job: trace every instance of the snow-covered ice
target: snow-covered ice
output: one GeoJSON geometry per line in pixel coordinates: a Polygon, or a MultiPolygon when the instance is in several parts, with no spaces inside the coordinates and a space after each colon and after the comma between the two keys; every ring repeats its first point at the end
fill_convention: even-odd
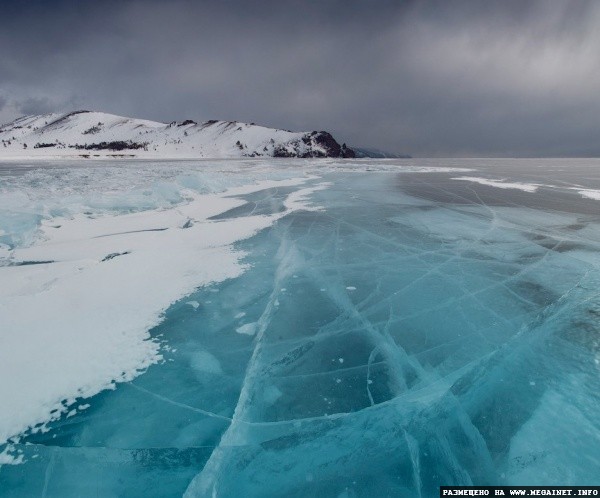
{"type": "MultiPolygon", "coordinates": [[[[76,399],[89,397],[120,382],[130,380],[161,358],[158,342],[149,338],[148,330],[159,322],[164,311],[170,304],[200,286],[238,276],[245,267],[239,262],[245,253],[233,250],[232,243],[251,236],[291,210],[303,207],[299,200],[288,203],[288,211],[212,222],[209,218],[245,204],[237,196],[264,189],[299,186],[306,178],[277,181],[263,181],[213,194],[186,192],[186,202],[167,208],[97,216],[81,213],[67,217],[55,216],[45,218],[37,228],[35,243],[13,247],[1,268],[3,284],[0,288],[0,350],[4,352],[0,366],[0,377],[13,379],[0,385],[0,444],[28,428],[53,420],[69,409],[76,399]],[[182,219],[196,221],[189,229],[182,230],[182,219]]],[[[197,301],[189,301],[195,309],[200,305],[197,301]]]]}
{"type": "Polygon", "coordinates": [[[439,496],[439,484],[599,484],[600,440],[600,231],[597,200],[581,196],[580,190],[600,191],[595,160],[453,160],[113,163],[100,165],[20,164],[0,166],[0,280],[1,363],[0,424],[5,444],[0,447],[0,496],[291,496],[439,496]],[[453,180],[466,169],[476,178],[509,185],[535,185],[538,189],[490,188],[489,183],[453,180]]]}
{"type": "Polygon", "coordinates": [[[451,179],[457,180],[473,182],[481,184],[498,188],[507,189],[514,189],[521,190],[527,192],[535,192],[539,188],[540,184],[535,184],[515,182],[510,182],[503,179],[490,179],[475,177],[465,176],[460,177],[456,177],[451,179]]]}
{"type": "Polygon", "coordinates": [[[582,197],[596,200],[600,200],[600,190],[598,189],[580,189],[582,190],[578,190],[578,192],[582,197]]]}

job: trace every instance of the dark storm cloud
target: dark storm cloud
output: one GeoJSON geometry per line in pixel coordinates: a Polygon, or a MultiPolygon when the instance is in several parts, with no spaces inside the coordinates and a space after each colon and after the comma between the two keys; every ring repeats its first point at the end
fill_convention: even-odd
{"type": "Polygon", "coordinates": [[[40,0],[31,2],[7,2],[0,18],[0,94],[8,100],[0,117],[11,119],[13,114],[87,108],[166,121],[177,119],[235,119],[291,129],[327,129],[348,143],[424,155],[600,155],[600,3],[586,0],[499,1],[265,1],[117,0],[96,1],[40,0]]]}

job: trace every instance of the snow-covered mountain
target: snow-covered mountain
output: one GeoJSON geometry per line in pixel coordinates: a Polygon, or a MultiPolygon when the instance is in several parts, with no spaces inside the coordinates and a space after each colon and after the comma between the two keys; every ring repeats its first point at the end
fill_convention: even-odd
{"type": "Polygon", "coordinates": [[[179,122],[164,123],[125,117],[100,112],[76,111],[64,114],[56,113],[23,117],[0,127],[0,158],[17,157],[86,157],[199,158],[272,157],[355,157],[354,151],[339,143],[326,131],[293,132],[233,121],[221,121],[213,120],[200,123],[190,120],[179,122]]]}

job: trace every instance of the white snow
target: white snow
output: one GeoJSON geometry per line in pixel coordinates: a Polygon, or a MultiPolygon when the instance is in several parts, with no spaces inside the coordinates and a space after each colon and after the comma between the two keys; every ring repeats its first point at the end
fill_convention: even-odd
{"type": "MultiPolygon", "coordinates": [[[[510,182],[503,179],[497,179],[495,180],[484,178],[465,176],[452,178],[452,180],[460,180],[473,182],[493,187],[505,189],[515,189],[527,192],[536,192],[538,188],[542,186],[555,189],[560,188],[555,185],[546,185],[534,183],[510,182]]],[[[582,197],[595,200],[600,200],[600,190],[596,189],[587,189],[580,187],[569,187],[568,190],[576,190],[582,197]]]]}
{"type": "Polygon", "coordinates": [[[313,187],[307,188],[294,192],[288,196],[284,203],[286,209],[294,210],[300,208],[305,209],[303,210],[318,211],[322,209],[318,206],[308,206],[307,199],[311,194],[320,190],[324,190],[332,185],[329,183],[323,182],[313,187]]]}
{"type": "Polygon", "coordinates": [[[15,455],[14,448],[12,445],[7,445],[4,450],[0,454],[0,467],[3,465],[18,465],[23,463],[24,459],[23,455],[19,454],[15,455]]]}
{"type": "MultiPolygon", "coordinates": [[[[105,389],[115,388],[115,383],[130,380],[161,359],[159,344],[150,339],[149,330],[161,321],[162,314],[171,303],[191,293],[198,287],[238,276],[246,268],[240,261],[244,254],[232,248],[234,242],[254,235],[294,209],[305,209],[301,201],[316,188],[300,188],[308,177],[276,181],[267,180],[248,186],[231,188],[220,194],[202,194],[188,192],[190,202],[163,209],[92,217],[82,214],[67,218],[53,218],[42,223],[37,241],[28,247],[18,246],[11,251],[11,261],[53,261],[49,263],[0,266],[0,377],[6,380],[0,384],[0,444],[30,428],[57,418],[81,398],[87,398],[105,389]],[[297,185],[299,189],[287,204],[287,211],[271,215],[241,217],[212,221],[207,218],[244,204],[243,200],[231,197],[268,188],[297,185]],[[181,228],[188,219],[194,220],[191,227],[181,228]]],[[[237,330],[249,334],[255,324],[247,324],[237,330]]]]}
{"type": "Polygon", "coordinates": [[[316,142],[310,132],[293,132],[233,121],[211,121],[196,123],[192,121],[174,122],[169,124],[97,112],[78,111],[73,113],[62,114],[54,113],[20,118],[10,123],[0,126],[0,159],[27,158],[108,158],[112,157],[139,158],[225,158],[273,156],[276,149],[286,151],[295,156],[308,152],[326,152],[322,145],[316,142]],[[98,149],[89,146],[119,141],[132,143],[137,147],[120,150],[98,149]]]}
{"type": "Polygon", "coordinates": [[[508,182],[502,179],[497,180],[493,180],[484,178],[464,176],[462,177],[456,177],[451,180],[456,180],[467,181],[498,188],[505,189],[514,189],[532,193],[537,191],[538,188],[543,185],[538,184],[534,184],[515,182],[508,182]]]}
{"type": "Polygon", "coordinates": [[[585,189],[583,190],[578,190],[578,192],[582,197],[591,199],[596,200],[600,200],[600,190],[589,189],[585,189]]]}

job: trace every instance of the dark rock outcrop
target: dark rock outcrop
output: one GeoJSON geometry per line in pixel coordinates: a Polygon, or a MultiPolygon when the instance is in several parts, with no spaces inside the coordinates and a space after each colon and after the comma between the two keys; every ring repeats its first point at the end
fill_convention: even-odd
{"type": "Polygon", "coordinates": [[[293,157],[308,158],[355,158],[354,151],[346,146],[345,144],[341,145],[336,141],[330,133],[323,131],[314,131],[304,135],[301,139],[294,141],[275,147],[273,151],[273,157],[282,157],[289,158],[293,157]]]}
{"type": "Polygon", "coordinates": [[[315,144],[321,146],[326,152],[326,157],[355,158],[354,150],[350,149],[344,144],[342,146],[335,140],[331,134],[325,131],[318,132],[312,132],[311,136],[315,144]]]}

